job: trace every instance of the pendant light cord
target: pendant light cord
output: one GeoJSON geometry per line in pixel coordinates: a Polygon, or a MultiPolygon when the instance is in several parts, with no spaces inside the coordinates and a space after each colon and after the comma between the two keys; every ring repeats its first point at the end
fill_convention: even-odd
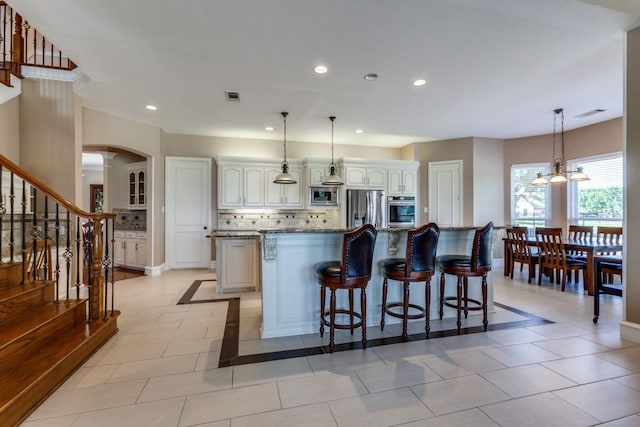
{"type": "Polygon", "coordinates": [[[281,115],[283,116],[284,126],[284,159],[283,163],[287,163],[286,141],[287,129],[286,118],[288,114],[287,112],[282,112],[281,115]]]}
{"type": "Polygon", "coordinates": [[[331,165],[335,165],[334,158],[334,121],[336,117],[334,116],[330,116],[331,124],[331,165]]]}

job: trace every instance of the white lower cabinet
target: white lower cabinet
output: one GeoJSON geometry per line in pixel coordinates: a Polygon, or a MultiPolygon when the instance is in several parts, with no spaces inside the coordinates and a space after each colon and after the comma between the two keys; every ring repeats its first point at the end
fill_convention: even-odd
{"type": "Polygon", "coordinates": [[[217,273],[217,293],[255,290],[258,288],[260,273],[259,275],[258,256],[258,240],[254,238],[245,239],[239,238],[232,238],[228,239],[217,239],[217,252],[220,262],[217,273]]]}
{"type": "Polygon", "coordinates": [[[114,248],[113,255],[115,264],[119,266],[138,268],[144,268],[146,264],[146,257],[147,253],[146,246],[146,232],[134,232],[116,231],[114,234],[114,248]]]}

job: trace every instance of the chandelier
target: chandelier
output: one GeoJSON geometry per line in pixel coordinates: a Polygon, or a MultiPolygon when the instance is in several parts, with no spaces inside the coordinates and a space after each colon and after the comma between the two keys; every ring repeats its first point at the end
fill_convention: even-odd
{"type": "Polygon", "coordinates": [[[564,171],[566,164],[565,155],[564,132],[564,115],[562,107],[554,110],[553,135],[553,169],[552,173],[544,174],[541,172],[538,173],[532,184],[538,186],[543,186],[549,183],[567,183],[567,174],[572,174],[569,179],[574,182],[581,181],[585,181],[591,179],[584,172],[582,167],[577,167],[576,170],[570,170],[564,171]],[[558,115],[560,116],[561,128],[560,134],[561,156],[556,158],[556,138],[557,140],[556,124],[558,115]],[[550,177],[549,181],[546,177],[550,177]]]}
{"type": "Polygon", "coordinates": [[[331,121],[331,162],[329,166],[330,173],[328,177],[323,181],[322,185],[333,186],[337,186],[344,185],[344,181],[342,179],[337,173],[337,167],[334,160],[334,124],[335,116],[328,117],[331,121]]]}

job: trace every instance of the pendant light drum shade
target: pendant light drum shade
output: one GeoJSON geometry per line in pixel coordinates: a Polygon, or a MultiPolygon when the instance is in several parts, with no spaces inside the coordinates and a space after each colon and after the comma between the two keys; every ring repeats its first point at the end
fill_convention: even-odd
{"type": "Polygon", "coordinates": [[[333,152],[334,144],[334,124],[335,116],[328,117],[331,121],[331,162],[329,168],[330,173],[323,182],[322,184],[328,186],[339,186],[345,184],[341,177],[337,173],[337,167],[334,160],[334,150],[333,152]]]}
{"type": "Polygon", "coordinates": [[[273,182],[277,184],[296,184],[297,182],[288,172],[289,168],[286,155],[286,118],[289,112],[280,112],[283,118],[284,126],[284,145],[283,143],[284,151],[284,159],[281,164],[281,173],[275,178],[273,182]]]}

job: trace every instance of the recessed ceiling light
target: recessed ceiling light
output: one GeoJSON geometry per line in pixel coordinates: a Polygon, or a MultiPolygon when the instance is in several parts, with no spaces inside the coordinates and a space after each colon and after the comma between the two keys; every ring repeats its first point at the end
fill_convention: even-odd
{"type": "Polygon", "coordinates": [[[264,128],[266,129],[264,130],[268,131],[272,131],[275,129],[271,126],[268,126],[264,128]]]}
{"type": "Polygon", "coordinates": [[[328,70],[326,66],[322,65],[319,65],[314,68],[314,72],[315,72],[318,74],[323,74],[327,72],[328,70]]]}
{"type": "Polygon", "coordinates": [[[362,129],[358,129],[354,132],[357,134],[360,134],[364,132],[362,129]]]}
{"type": "Polygon", "coordinates": [[[376,80],[378,78],[378,74],[374,73],[369,73],[364,75],[364,79],[369,81],[376,80]]]}
{"type": "Polygon", "coordinates": [[[151,111],[155,111],[159,108],[157,106],[149,104],[145,106],[146,109],[151,111]]]}
{"type": "Polygon", "coordinates": [[[413,80],[413,85],[416,86],[422,86],[426,84],[426,80],[422,79],[418,79],[414,81],[413,80]]]}

